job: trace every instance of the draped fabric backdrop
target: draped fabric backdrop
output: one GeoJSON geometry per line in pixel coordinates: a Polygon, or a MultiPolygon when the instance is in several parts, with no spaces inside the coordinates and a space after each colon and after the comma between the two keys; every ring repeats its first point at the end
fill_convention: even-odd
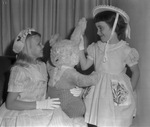
{"type": "MultiPolygon", "coordinates": [[[[42,42],[45,43],[50,39],[51,35],[58,33],[59,33],[62,38],[68,38],[71,33],[73,29],[79,20],[80,18],[84,17],[88,19],[90,24],[90,20],[92,17],[92,10],[94,6],[102,4],[105,5],[111,5],[113,0],[0,0],[0,55],[12,55],[13,52],[12,52],[11,48],[14,40],[17,35],[22,29],[31,27],[35,29],[37,31],[42,34],[42,42]]],[[[95,36],[93,33],[95,30],[93,26],[89,24],[87,30],[86,30],[87,35],[90,39],[88,40],[93,41],[94,41],[95,36]]]]}

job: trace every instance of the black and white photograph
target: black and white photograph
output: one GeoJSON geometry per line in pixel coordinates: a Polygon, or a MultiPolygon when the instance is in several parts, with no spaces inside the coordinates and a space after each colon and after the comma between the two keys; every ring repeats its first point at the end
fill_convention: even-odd
{"type": "Polygon", "coordinates": [[[150,0],[0,0],[0,127],[150,127],[150,46],[150,0]]]}

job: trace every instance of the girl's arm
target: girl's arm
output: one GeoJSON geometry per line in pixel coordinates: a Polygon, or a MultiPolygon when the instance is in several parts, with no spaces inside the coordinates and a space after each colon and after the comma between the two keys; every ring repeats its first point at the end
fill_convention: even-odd
{"type": "Polygon", "coordinates": [[[77,85],[80,87],[86,87],[90,86],[95,85],[98,83],[99,79],[98,76],[99,78],[98,73],[94,72],[89,75],[85,75],[79,74],[77,80],[77,85]]]}
{"type": "Polygon", "coordinates": [[[86,70],[93,65],[94,61],[92,59],[86,58],[84,51],[85,50],[80,50],[80,55],[79,59],[81,67],[82,70],[86,70]]]}
{"type": "Polygon", "coordinates": [[[44,100],[38,101],[29,102],[17,100],[17,98],[19,95],[19,93],[15,92],[10,92],[9,94],[8,92],[6,103],[6,108],[10,110],[21,110],[19,111],[23,110],[27,110],[40,109],[51,109],[58,108],[60,104],[59,98],[55,98],[51,99],[49,98],[44,100]]]}
{"type": "Polygon", "coordinates": [[[19,95],[19,93],[11,92],[9,92],[7,96],[6,104],[6,108],[12,110],[29,110],[36,109],[36,102],[29,102],[21,101],[17,100],[17,98],[19,95]]]}
{"type": "Polygon", "coordinates": [[[139,69],[138,64],[131,66],[130,68],[132,72],[131,82],[133,90],[133,92],[136,88],[136,86],[138,82],[140,74],[140,70],[139,69]]]}

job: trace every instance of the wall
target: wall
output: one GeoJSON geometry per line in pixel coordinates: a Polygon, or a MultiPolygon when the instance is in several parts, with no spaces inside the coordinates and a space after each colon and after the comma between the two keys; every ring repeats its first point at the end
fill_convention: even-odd
{"type": "Polygon", "coordinates": [[[129,14],[131,21],[130,20],[131,30],[131,40],[129,40],[130,45],[136,48],[138,51],[140,55],[139,67],[140,67],[141,74],[139,83],[137,87],[137,116],[134,121],[133,125],[137,127],[150,127],[150,0],[115,0],[115,5],[121,8],[129,14]]]}

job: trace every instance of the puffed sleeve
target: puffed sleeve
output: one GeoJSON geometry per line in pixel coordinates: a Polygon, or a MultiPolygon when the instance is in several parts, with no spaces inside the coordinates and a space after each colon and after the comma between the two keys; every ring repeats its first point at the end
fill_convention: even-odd
{"type": "Polygon", "coordinates": [[[135,48],[131,48],[131,49],[126,59],[126,64],[131,67],[132,66],[138,63],[139,58],[139,54],[137,50],[135,48]]]}
{"type": "Polygon", "coordinates": [[[87,55],[88,53],[87,57],[92,60],[94,60],[95,54],[95,43],[92,43],[92,44],[88,46],[87,51],[87,55]]]}
{"type": "Polygon", "coordinates": [[[26,79],[26,75],[25,74],[21,68],[22,67],[18,67],[16,66],[12,68],[11,71],[10,77],[8,85],[8,91],[11,92],[22,92],[23,91],[26,79]]]}

